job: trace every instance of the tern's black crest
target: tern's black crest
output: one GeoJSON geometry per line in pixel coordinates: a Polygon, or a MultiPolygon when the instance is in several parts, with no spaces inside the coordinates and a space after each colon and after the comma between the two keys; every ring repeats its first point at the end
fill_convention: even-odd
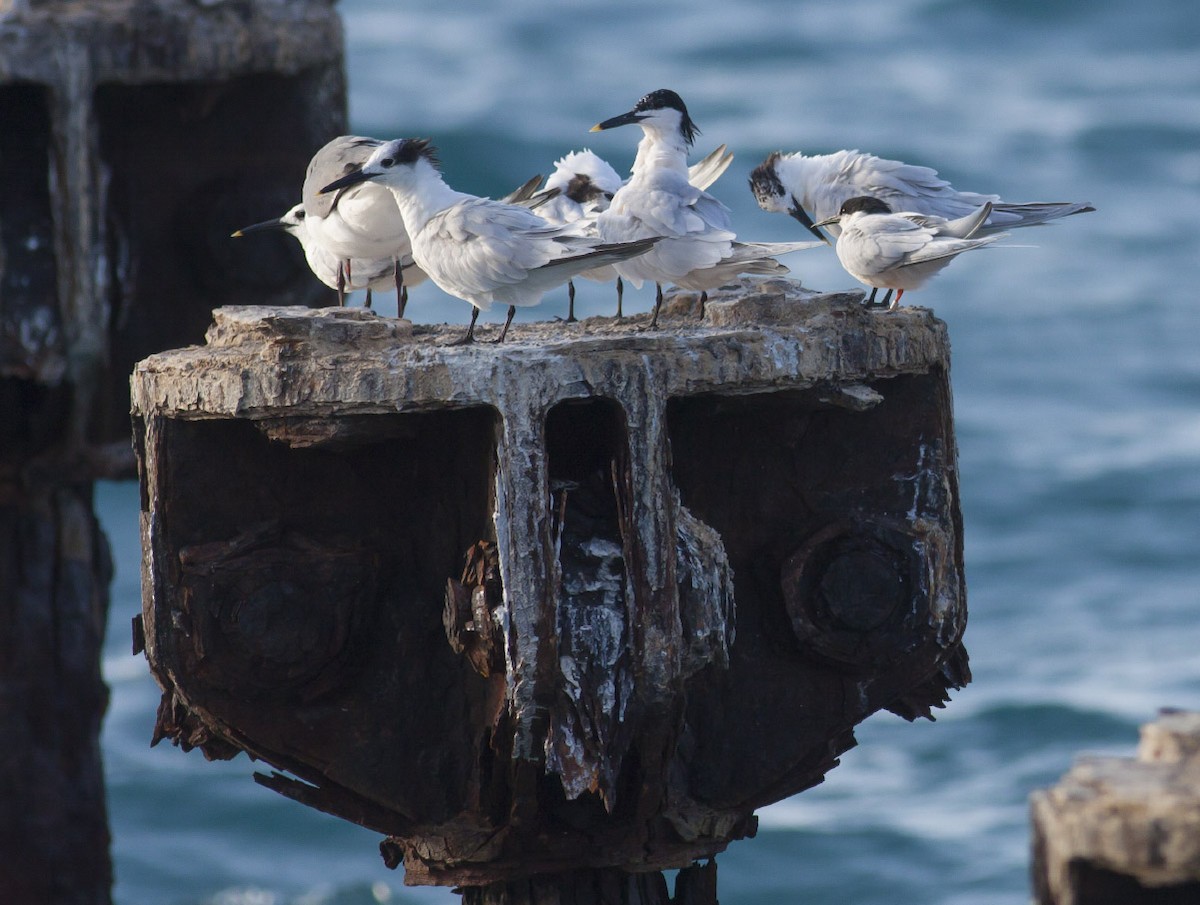
{"type": "Polygon", "coordinates": [[[430,140],[421,138],[399,140],[395,154],[381,160],[380,164],[386,167],[398,165],[409,165],[413,164],[422,157],[431,163],[435,168],[440,169],[440,162],[437,156],[437,148],[431,144],[430,140]]]}
{"type": "Polygon", "coordinates": [[[841,207],[839,215],[843,216],[858,212],[862,212],[870,214],[887,214],[892,212],[889,206],[880,199],[869,196],[856,196],[845,201],[841,207]]]}
{"type": "Polygon", "coordinates": [[[683,136],[689,146],[693,144],[696,136],[701,132],[690,117],[683,101],[677,93],[669,89],[658,89],[646,95],[638,101],[634,108],[634,112],[642,112],[668,108],[678,110],[681,115],[680,129],[683,136]]]}
{"type": "Polygon", "coordinates": [[[576,174],[571,179],[564,193],[569,198],[577,203],[582,204],[593,200],[605,194],[603,190],[585,174],[576,174]]]}
{"type": "Polygon", "coordinates": [[[749,184],[754,195],[761,205],[768,199],[781,197],[785,195],[785,189],[777,174],[775,166],[781,156],[780,152],[774,151],[764,161],[751,172],[749,179],[749,184]]]}

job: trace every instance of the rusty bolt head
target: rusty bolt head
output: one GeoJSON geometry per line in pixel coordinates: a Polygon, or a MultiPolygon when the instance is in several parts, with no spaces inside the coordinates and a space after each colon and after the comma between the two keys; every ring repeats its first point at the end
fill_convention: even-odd
{"type": "Polygon", "coordinates": [[[919,538],[906,529],[870,519],[840,520],[815,533],[784,561],[781,578],[785,603],[796,637],[804,649],[846,666],[878,666],[880,661],[895,658],[920,642],[922,617],[928,611],[928,594],[924,575],[923,548],[919,538]]]}

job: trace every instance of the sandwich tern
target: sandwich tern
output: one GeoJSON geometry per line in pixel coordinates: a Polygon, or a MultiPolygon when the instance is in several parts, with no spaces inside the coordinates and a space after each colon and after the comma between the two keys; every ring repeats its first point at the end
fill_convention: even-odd
{"type": "MultiPolygon", "coordinates": [[[[405,225],[392,195],[384,187],[370,183],[352,185],[334,194],[320,194],[320,188],[338,178],[358,169],[383,142],[377,139],[360,136],[344,135],[333,139],[317,151],[308,165],[302,191],[302,204],[306,214],[304,227],[312,242],[343,261],[390,259],[398,263],[394,271],[399,316],[403,317],[407,299],[404,279],[408,265],[412,264],[411,244],[405,225]]],[[[344,303],[344,291],[339,287],[339,304],[344,303]]],[[[353,273],[353,263],[342,265],[353,273]]]]}
{"type": "Polygon", "coordinates": [[[517,306],[537,305],[545,292],[581,272],[643,254],[655,245],[656,237],[618,243],[605,243],[569,225],[553,225],[525,206],[509,204],[456,191],[444,181],[438,167],[436,150],[427,139],[399,139],[381,144],[359,168],[321,188],[321,193],[340,192],[369,181],[390,190],[410,234],[413,257],[419,267],[443,290],[470,303],[474,308],[467,334],[460,342],[471,342],[478,313],[497,301],[509,305],[506,322],[497,342],[504,340],[517,306]]]}
{"type": "Polygon", "coordinates": [[[893,213],[884,201],[870,196],[857,196],[842,203],[838,214],[814,223],[812,228],[839,227],[835,248],[839,259],[849,275],[873,288],[866,304],[873,305],[878,288],[888,289],[881,305],[890,309],[897,305],[905,291],[918,289],[962,252],[988,245],[1009,235],[1005,232],[980,235],[994,209],[992,202],[986,201],[975,210],[956,220],[914,212],[893,213]],[[893,289],[897,294],[892,302],[893,289]]]}
{"type": "Polygon", "coordinates": [[[744,273],[783,274],[789,271],[774,256],[820,244],[815,242],[773,243],[745,243],[736,241],[728,209],[717,199],[690,183],[686,157],[698,131],[678,93],[664,88],[642,97],[630,111],[592,126],[594,132],[637,123],[643,131],[630,178],[614,196],[607,210],[597,217],[598,236],[606,242],[621,242],[656,236],[664,237],[653,250],[638,258],[616,264],[616,272],[639,288],[646,279],[656,283],[656,302],[651,327],[655,327],[662,302],[662,283],[669,283],[701,292],[701,314],[708,290],[744,273]]]}
{"type": "MultiPolygon", "coordinates": [[[[597,234],[595,222],[598,214],[607,209],[613,196],[625,184],[613,167],[589,149],[570,152],[556,162],[554,171],[547,179],[544,191],[558,190],[559,194],[554,200],[538,208],[538,213],[553,223],[584,223],[593,234],[597,234]]],[[[696,188],[705,190],[723,174],[733,160],[733,155],[723,143],[697,163],[689,167],[688,180],[696,188]]],[[[580,273],[583,278],[599,282],[617,281],[617,318],[623,317],[623,281],[612,265],[580,273]]],[[[569,305],[567,322],[574,322],[574,305],[575,291],[573,281],[568,281],[569,305]]]]}
{"type": "MultiPolygon", "coordinates": [[[[397,284],[395,274],[396,260],[390,256],[375,259],[361,258],[343,259],[315,240],[307,227],[307,217],[303,202],[295,205],[281,217],[244,227],[231,234],[236,238],[258,231],[275,230],[285,232],[298,240],[303,250],[307,264],[317,278],[329,287],[339,291],[339,299],[345,292],[365,289],[367,294],[366,307],[371,307],[371,292],[394,288],[397,284]]],[[[427,278],[414,263],[404,267],[403,284],[405,288],[423,283],[427,278]]]]}
{"type": "MultiPolygon", "coordinates": [[[[877,198],[894,211],[909,211],[951,219],[968,216],[986,202],[992,203],[992,213],[980,231],[982,235],[1012,228],[1036,225],[1073,214],[1095,210],[1088,202],[1004,203],[999,196],[957,191],[931,168],[881,158],[854,150],[844,150],[825,155],[773,152],[750,175],[750,187],[760,207],[769,212],[788,213],[819,237],[824,238],[812,221],[834,218],[847,200],[865,195],[877,198]]],[[[828,230],[836,238],[840,229],[835,222],[828,230]]]]}

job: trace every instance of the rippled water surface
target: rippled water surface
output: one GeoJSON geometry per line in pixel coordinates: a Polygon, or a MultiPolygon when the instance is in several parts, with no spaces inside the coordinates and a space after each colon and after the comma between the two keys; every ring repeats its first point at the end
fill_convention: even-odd
{"type": "MultiPolygon", "coordinates": [[[[345,0],[352,120],[355,131],[382,137],[429,136],[441,147],[446,178],[459,189],[502,194],[574,147],[590,146],[624,171],[632,160],[636,129],[587,134],[591,124],[626,110],[647,90],[669,86],[682,94],[701,129],[698,151],[728,142],[738,159],[713,190],[731,209],[740,236],[764,241],[795,237],[795,221],[759,211],[745,185],[748,171],[773,149],[823,152],[849,147],[936,167],[960,188],[998,192],[1011,200],[1092,200],[1099,212],[1015,236],[1011,243],[958,261],[911,301],[932,307],[950,324],[971,618],[967,639],[976,678],[933,723],[909,724],[883,713],[859,727],[859,744],[821,787],[762,811],[761,833],[719,857],[723,904],[989,905],[1027,901],[1027,794],[1057,779],[1079,751],[1131,752],[1138,726],[1163,705],[1200,707],[1200,298],[1200,18],[1188,3],[897,0],[690,2],[464,3],[345,0]]],[[[105,671],[114,693],[104,737],[120,904],[339,905],[393,901],[455,902],[449,890],[410,890],[378,858],[375,835],[307,810],[253,784],[246,759],[213,764],[166,746],[148,749],[158,695],[142,660],[128,655],[128,622],[139,606],[136,489],[103,484],[97,498],[119,562],[105,671]]],[[[852,288],[831,252],[821,249],[787,258],[797,277],[815,288],[852,288]]],[[[410,309],[420,319],[466,323],[469,307],[421,287],[410,309]]],[[[584,311],[608,313],[606,287],[582,286],[584,311]]],[[[566,299],[553,294],[527,317],[563,316],[566,299]]],[[[647,290],[627,296],[627,310],[648,310],[653,297],[647,290]]]]}

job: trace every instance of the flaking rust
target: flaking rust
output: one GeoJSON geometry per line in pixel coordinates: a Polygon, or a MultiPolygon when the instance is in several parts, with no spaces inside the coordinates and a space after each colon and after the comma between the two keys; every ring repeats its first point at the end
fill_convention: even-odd
{"type": "MultiPolygon", "coordinates": [[[[538,901],[538,883],[585,884],[599,902],[608,883],[641,891],[629,901],[662,901],[659,883],[629,880],[635,874],[691,865],[755,831],[754,809],[817,784],[854,740],[852,727],[878,709],[925,717],[971,677],[962,643],[966,605],[945,325],[920,308],[873,314],[845,295],[819,295],[779,280],[739,283],[711,295],[704,322],[689,313],[686,293],[664,309],[663,330],[647,331],[647,317],[516,326],[503,346],[447,347],[462,328],[414,327],[357,310],[218,309],[209,344],[147,358],[133,375],[150,568],[143,601],[147,657],[169,703],[159,730],[184,744],[244,750],[282,771],[261,780],[281,793],[384,832],[387,863],[405,863],[407,882],[467,886],[472,901],[538,901]]],[[[694,888],[715,890],[715,876],[696,874],[694,888]]]]}

